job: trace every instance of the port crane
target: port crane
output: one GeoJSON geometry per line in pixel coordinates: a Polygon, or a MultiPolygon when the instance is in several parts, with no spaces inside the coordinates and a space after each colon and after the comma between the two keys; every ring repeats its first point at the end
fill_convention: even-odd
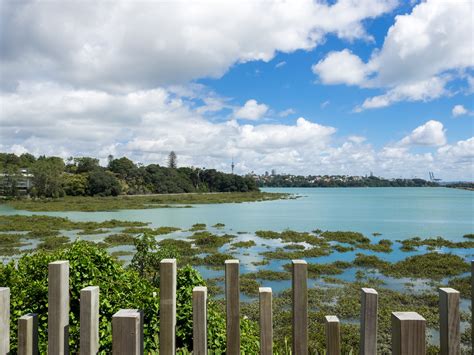
{"type": "Polygon", "coordinates": [[[439,178],[435,178],[435,177],[434,173],[430,171],[429,173],[430,181],[437,182],[441,181],[443,180],[439,178]]]}

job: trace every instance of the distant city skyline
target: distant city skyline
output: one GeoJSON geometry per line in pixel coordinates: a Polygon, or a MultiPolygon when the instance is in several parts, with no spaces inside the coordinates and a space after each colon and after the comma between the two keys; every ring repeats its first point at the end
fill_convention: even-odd
{"type": "Polygon", "coordinates": [[[169,152],[175,150],[180,166],[197,166],[244,174],[251,171],[261,174],[271,170],[298,175],[365,175],[369,172],[388,178],[430,178],[429,172],[444,180],[474,180],[474,23],[472,16],[474,5],[470,0],[422,1],[374,0],[294,1],[163,2],[159,1],[76,2],[13,1],[1,0],[0,77],[0,151],[41,155],[98,157],[106,165],[108,155],[128,157],[136,162],[166,164],[169,152]]]}

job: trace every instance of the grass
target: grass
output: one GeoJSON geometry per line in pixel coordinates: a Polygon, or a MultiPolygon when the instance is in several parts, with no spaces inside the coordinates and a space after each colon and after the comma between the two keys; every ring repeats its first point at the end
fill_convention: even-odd
{"type": "Polygon", "coordinates": [[[51,237],[47,237],[38,245],[38,249],[46,250],[50,250],[50,251],[65,247],[69,244],[70,240],[68,237],[62,236],[49,236],[51,237]]]}
{"type": "MultiPolygon", "coordinates": [[[[405,251],[412,251],[416,250],[419,246],[427,246],[429,250],[445,247],[446,248],[452,248],[469,249],[474,248],[474,240],[470,240],[461,242],[455,242],[445,239],[441,237],[422,239],[418,237],[413,238],[404,240],[398,240],[401,244],[400,250],[405,251]]],[[[470,236],[467,234],[463,237],[467,239],[473,239],[465,236],[470,236]]]]}
{"type": "Polygon", "coordinates": [[[124,245],[133,245],[136,240],[136,238],[128,234],[122,233],[118,234],[114,234],[107,236],[104,240],[105,243],[111,246],[124,245]]]}
{"type": "Polygon", "coordinates": [[[55,199],[40,199],[36,200],[22,199],[5,201],[3,202],[18,210],[39,211],[84,211],[88,212],[101,211],[113,211],[125,209],[146,209],[155,208],[190,207],[185,205],[254,202],[281,199],[289,198],[290,194],[259,192],[249,192],[247,193],[211,193],[179,194],[147,195],[107,197],[97,197],[71,196],[55,199]]]}
{"type": "Polygon", "coordinates": [[[153,234],[158,235],[164,235],[168,234],[181,230],[181,228],[175,227],[162,226],[157,228],[153,231],[153,234]]]}
{"type": "Polygon", "coordinates": [[[235,236],[230,235],[226,234],[221,236],[218,236],[206,231],[195,232],[192,236],[188,237],[193,240],[194,244],[202,250],[211,250],[216,249],[230,242],[235,236]]]}
{"type": "Polygon", "coordinates": [[[293,251],[286,251],[280,248],[274,251],[267,251],[259,254],[269,259],[297,259],[313,257],[325,256],[331,253],[329,249],[316,247],[308,249],[293,251]]]}
{"type": "Polygon", "coordinates": [[[257,279],[268,280],[276,281],[281,280],[287,280],[291,279],[291,273],[289,272],[284,271],[262,270],[258,270],[260,271],[249,273],[243,274],[242,277],[243,278],[257,279]]]}
{"type": "Polygon", "coordinates": [[[377,269],[386,276],[392,276],[398,278],[406,277],[415,278],[423,278],[435,280],[439,280],[446,277],[456,276],[469,271],[469,264],[465,262],[462,258],[456,255],[447,253],[448,254],[432,252],[427,254],[412,256],[400,261],[393,263],[385,261],[373,255],[358,254],[353,262],[355,266],[377,269]]]}
{"type": "Polygon", "coordinates": [[[252,240],[248,240],[250,241],[242,241],[231,244],[232,247],[237,248],[249,248],[254,246],[257,244],[252,240]]]}
{"type": "Polygon", "coordinates": [[[35,238],[57,234],[58,230],[79,230],[88,231],[102,229],[102,228],[137,227],[146,226],[148,223],[128,221],[119,221],[114,219],[102,222],[79,222],[71,221],[69,218],[36,215],[29,216],[19,215],[0,215],[0,231],[8,232],[12,231],[16,232],[21,231],[26,231],[34,233],[30,236],[35,238]]]}
{"type": "Polygon", "coordinates": [[[189,230],[190,231],[201,231],[206,230],[206,224],[202,223],[197,223],[193,225],[192,226],[189,230]]]}
{"type": "Polygon", "coordinates": [[[349,231],[326,231],[321,233],[322,237],[330,241],[336,241],[342,243],[355,244],[366,243],[370,243],[370,239],[366,237],[361,233],[349,231]]]}

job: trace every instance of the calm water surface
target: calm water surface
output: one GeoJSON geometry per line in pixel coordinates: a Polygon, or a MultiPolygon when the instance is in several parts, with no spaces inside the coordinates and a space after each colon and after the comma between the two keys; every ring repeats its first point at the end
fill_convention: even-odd
{"type": "MultiPolygon", "coordinates": [[[[295,200],[284,200],[253,203],[206,205],[196,205],[190,209],[170,208],[139,210],[124,210],[113,212],[41,212],[36,214],[62,216],[78,221],[101,221],[109,219],[130,220],[150,222],[152,226],[172,226],[187,228],[197,222],[212,225],[219,222],[225,224],[227,230],[253,232],[257,230],[271,230],[280,231],[288,228],[299,231],[311,231],[318,228],[324,230],[348,230],[361,232],[368,235],[374,232],[382,233],[385,239],[403,239],[418,236],[425,238],[439,236],[458,241],[462,240],[465,233],[474,233],[474,193],[470,191],[444,188],[268,188],[263,191],[276,192],[286,192],[302,196],[295,200]]],[[[33,214],[26,211],[19,211],[0,205],[0,214],[33,214]]]]}

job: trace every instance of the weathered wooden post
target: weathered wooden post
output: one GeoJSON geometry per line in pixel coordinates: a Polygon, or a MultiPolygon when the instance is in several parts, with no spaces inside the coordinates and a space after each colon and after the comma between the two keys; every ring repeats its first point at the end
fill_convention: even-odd
{"type": "Polygon", "coordinates": [[[120,310],[112,316],[112,355],[143,355],[143,317],[142,312],[137,309],[124,309],[120,310]]]}
{"type": "Polygon", "coordinates": [[[376,290],[372,288],[361,288],[361,307],[360,330],[360,355],[377,355],[377,322],[378,300],[378,294],[376,290]]]}
{"type": "Polygon", "coordinates": [[[327,355],[340,355],[341,351],[340,344],[340,324],[339,320],[337,316],[326,316],[325,319],[326,341],[327,355]]]}
{"type": "Polygon", "coordinates": [[[272,289],[268,287],[260,287],[259,290],[260,330],[260,355],[273,355],[273,328],[272,305],[272,289]]]}
{"type": "Polygon", "coordinates": [[[176,259],[163,259],[160,263],[160,355],[174,355],[176,351],[176,304],[177,270],[176,259]]]}
{"type": "Polygon", "coordinates": [[[69,261],[57,261],[48,264],[48,353],[56,355],[69,354],[69,266],[69,261]]]}
{"type": "Polygon", "coordinates": [[[472,260],[471,263],[471,320],[472,318],[471,327],[471,344],[474,350],[474,260],[472,260]]]}
{"type": "Polygon", "coordinates": [[[193,306],[193,355],[207,355],[207,287],[198,286],[193,288],[193,296],[192,300],[193,306]]]}
{"type": "Polygon", "coordinates": [[[38,354],[38,318],[37,314],[31,313],[23,316],[18,319],[18,355],[34,355],[38,354]]]}
{"type": "Polygon", "coordinates": [[[440,325],[440,351],[441,355],[449,355],[460,354],[460,312],[459,310],[460,294],[457,290],[450,288],[439,288],[439,303],[440,325]]]}
{"type": "Polygon", "coordinates": [[[227,354],[232,355],[240,355],[240,291],[239,268],[239,260],[225,260],[225,283],[226,305],[226,321],[227,343],[227,354]]]}
{"type": "Polygon", "coordinates": [[[7,287],[0,287],[0,355],[9,354],[10,350],[10,289],[7,287]]]}
{"type": "Polygon", "coordinates": [[[425,337],[426,329],[426,321],[422,316],[415,312],[392,312],[392,355],[424,355],[426,352],[426,341],[425,337]]]}
{"type": "Polygon", "coordinates": [[[292,283],[293,305],[293,314],[292,345],[293,355],[306,355],[308,352],[308,306],[307,283],[307,263],[303,260],[292,260],[292,283]]]}
{"type": "Polygon", "coordinates": [[[98,353],[99,349],[99,287],[95,286],[90,286],[82,289],[80,292],[80,355],[93,355],[98,353]]]}

